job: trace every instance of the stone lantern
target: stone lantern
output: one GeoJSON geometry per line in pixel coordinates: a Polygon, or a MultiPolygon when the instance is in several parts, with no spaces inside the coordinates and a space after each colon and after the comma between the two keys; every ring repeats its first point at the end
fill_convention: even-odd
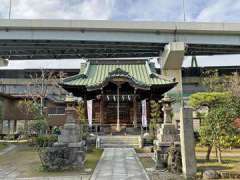
{"type": "Polygon", "coordinates": [[[173,108],[172,107],[172,103],[176,102],[175,101],[174,99],[166,95],[165,95],[163,99],[161,101],[162,105],[163,103],[163,107],[162,109],[164,113],[164,124],[172,124],[172,112],[173,108]]]}
{"type": "Polygon", "coordinates": [[[66,96],[65,101],[67,105],[66,109],[65,107],[65,112],[66,118],[63,130],[62,129],[62,133],[58,138],[59,142],[62,143],[76,143],[80,141],[80,129],[79,124],[77,124],[75,119],[74,117],[75,109],[73,105],[75,101],[74,97],[70,92],[70,94],[66,96]]]}
{"type": "Polygon", "coordinates": [[[164,121],[162,125],[158,128],[157,133],[157,138],[154,142],[154,148],[156,163],[156,168],[158,169],[162,169],[166,168],[167,164],[167,160],[169,147],[173,144],[178,143],[179,143],[179,137],[178,132],[175,126],[172,122],[172,112],[173,108],[172,107],[172,103],[176,101],[172,98],[166,95],[165,95],[163,99],[160,102],[162,103],[163,107],[162,109],[164,113],[164,121]]]}

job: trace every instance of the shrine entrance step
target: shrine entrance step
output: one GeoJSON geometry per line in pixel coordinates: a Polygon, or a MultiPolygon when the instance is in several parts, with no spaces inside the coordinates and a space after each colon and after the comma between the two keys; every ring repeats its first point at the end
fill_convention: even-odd
{"type": "Polygon", "coordinates": [[[112,136],[108,135],[110,136],[98,136],[98,138],[97,140],[99,143],[100,148],[120,148],[127,147],[138,148],[140,145],[140,139],[141,137],[136,135],[118,136],[112,136]]]}

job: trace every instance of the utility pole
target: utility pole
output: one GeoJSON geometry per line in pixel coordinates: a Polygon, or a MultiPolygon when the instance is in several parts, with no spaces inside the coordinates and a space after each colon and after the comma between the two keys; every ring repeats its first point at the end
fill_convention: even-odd
{"type": "Polygon", "coordinates": [[[12,4],[12,0],[9,0],[9,12],[8,17],[10,21],[11,18],[11,14],[12,4]]]}
{"type": "Polygon", "coordinates": [[[186,22],[186,18],[185,9],[185,0],[182,0],[183,6],[183,14],[184,22],[186,22]]]}

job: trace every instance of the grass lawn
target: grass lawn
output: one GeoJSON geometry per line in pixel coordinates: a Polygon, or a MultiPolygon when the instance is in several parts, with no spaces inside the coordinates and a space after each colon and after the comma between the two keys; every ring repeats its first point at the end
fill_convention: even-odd
{"type": "Polygon", "coordinates": [[[91,152],[87,152],[86,155],[85,169],[86,168],[92,168],[90,169],[94,170],[97,164],[97,163],[99,160],[103,152],[103,150],[101,149],[96,149],[94,148],[91,152]]]}
{"type": "Polygon", "coordinates": [[[231,149],[233,150],[228,149],[224,149],[222,152],[223,162],[222,164],[218,163],[216,157],[214,148],[212,149],[210,161],[206,161],[205,158],[207,150],[207,147],[197,145],[195,150],[196,150],[197,161],[198,171],[202,171],[206,169],[212,169],[228,171],[240,171],[240,150],[239,148],[231,149]]]}
{"type": "MultiPolygon", "coordinates": [[[[195,149],[197,153],[198,152],[207,152],[207,147],[205,146],[196,145],[195,149]]],[[[230,153],[239,153],[240,155],[240,148],[235,148],[230,150],[229,148],[225,149],[224,148],[223,152],[230,153]]],[[[214,154],[215,150],[214,147],[212,151],[214,154]]]]}
{"type": "Polygon", "coordinates": [[[207,169],[223,170],[232,171],[239,171],[240,173],[240,156],[232,157],[224,157],[223,155],[222,161],[223,159],[223,163],[218,163],[216,157],[214,157],[212,156],[210,160],[211,161],[207,161],[203,158],[205,157],[197,157],[197,162],[198,170],[201,171],[207,169]]]}
{"type": "Polygon", "coordinates": [[[140,160],[142,164],[145,169],[147,168],[151,168],[155,167],[155,163],[153,159],[150,157],[139,157],[140,160]]]}
{"type": "MultiPolygon", "coordinates": [[[[57,172],[58,171],[50,172],[44,171],[41,165],[41,163],[37,152],[31,147],[25,145],[21,145],[23,146],[18,147],[12,152],[7,155],[3,156],[0,156],[0,165],[2,168],[7,170],[10,167],[14,167],[19,174],[18,177],[26,177],[47,176],[73,176],[83,174],[88,174],[92,172],[85,172],[84,169],[78,169],[65,171],[57,172]]],[[[90,152],[86,152],[86,157],[85,168],[91,168],[92,170],[93,171],[102,153],[102,150],[98,150],[94,149],[90,152]]]]}
{"type": "MultiPolygon", "coordinates": [[[[215,150],[212,151],[210,161],[206,161],[205,158],[205,156],[207,148],[205,147],[197,146],[196,148],[197,162],[197,166],[198,174],[203,171],[207,169],[213,169],[217,170],[226,171],[240,172],[240,149],[235,149],[231,150],[227,149],[222,152],[223,162],[222,164],[218,163],[216,158],[215,155],[215,150]],[[227,155],[225,156],[224,157],[224,152],[227,155]]],[[[155,162],[153,161],[151,157],[138,157],[145,168],[150,168],[155,166],[155,162]]],[[[143,150],[139,149],[135,149],[137,153],[143,153],[143,150]]]]}
{"type": "Polygon", "coordinates": [[[7,147],[7,144],[5,143],[0,143],[0,151],[7,147]]]}

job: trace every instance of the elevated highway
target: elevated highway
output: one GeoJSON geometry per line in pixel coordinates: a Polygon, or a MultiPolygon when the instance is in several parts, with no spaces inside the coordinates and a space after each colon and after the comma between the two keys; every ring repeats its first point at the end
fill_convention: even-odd
{"type": "Polygon", "coordinates": [[[0,20],[0,57],[11,59],[33,59],[84,58],[108,58],[131,57],[158,57],[164,49],[165,45],[172,42],[182,42],[186,45],[184,55],[205,55],[228,54],[240,54],[240,23],[194,23],[186,22],[182,23],[154,22],[124,22],[102,21],[63,20],[0,20]]]}

